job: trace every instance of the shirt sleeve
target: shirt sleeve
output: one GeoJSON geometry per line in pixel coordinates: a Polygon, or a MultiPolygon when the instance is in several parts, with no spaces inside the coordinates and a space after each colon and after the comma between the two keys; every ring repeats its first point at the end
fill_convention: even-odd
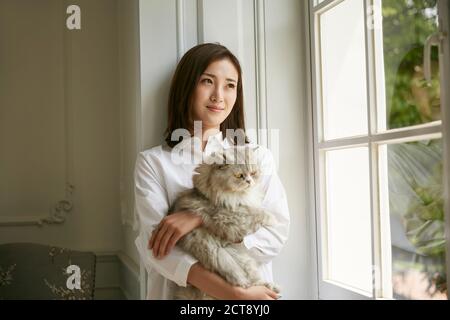
{"type": "Polygon", "coordinates": [[[165,189],[162,187],[155,170],[150,163],[151,160],[145,157],[143,153],[139,153],[136,162],[134,175],[135,181],[135,213],[140,225],[139,235],[136,239],[135,242],[140,258],[149,273],[152,268],[166,278],[176,283],[180,286],[186,286],[188,273],[190,268],[197,260],[192,256],[175,246],[168,255],[161,259],[154,258],[152,251],[148,249],[148,243],[152,232],[167,213],[169,206],[165,189]]]}
{"type": "Polygon", "coordinates": [[[288,237],[290,221],[288,204],[285,190],[278,176],[273,156],[269,149],[264,148],[261,165],[263,173],[262,180],[262,186],[264,193],[263,207],[274,216],[277,221],[276,225],[268,227],[263,227],[259,229],[254,233],[243,238],[243,245],[249,250],[249,254],[260,263],[266,263],[270,261],[278,255],[283,247],[288,237]]]}

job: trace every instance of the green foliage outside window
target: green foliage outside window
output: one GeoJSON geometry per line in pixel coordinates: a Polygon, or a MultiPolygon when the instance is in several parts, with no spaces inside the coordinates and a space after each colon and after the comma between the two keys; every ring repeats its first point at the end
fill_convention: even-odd
{"type": "Polygon", "coordinates": [[[423,76],[423,55],[424,43],[429,36],[437,32],[437,26],[436,22],[437,14],[436,10],[437,0],[382,0],[383,5],[382,9],[383,17],[384,54],[386,85],[388,123],[389,129],[415,125],[435,120],[440,117],[439,110],[440,101],[438,63],[438,53],[435,47],[432,51],[433,82],[431,86],[427,85],[423,76]]]}
{"type": "MultiPolygon", "coordinates": [[[[385,77],[386,85],[387,125],[389,129],[401,128],[440,120],[440,94],[438,50],[434,48],[431,55],[432,77],[431,85],[425,81],[423,73],[424,47],[427,37],[437,32],[437,0],[382,0],[385,77]]],[[[446,292],[445,253],[445,233],[442,179],[442,147],[438,141],[408,143],[403,145],[393,145],[389,150],[395,155],[390,158],[389,164],[390,180],[403,179],[410,186],[401,192],[390,187],[397,183],[393,180],[389,187],[391,214],[401,214],[407,239],[416,249],[415,255],[429,259],[430,265],[418,266],[427,273],[431,284],[441,292],[446,292]],[[418,162],[408,161],[415,152],[422,154],[432,154],[438,157],[438,163],[430,158],[419,165],[413,164],[418,162]],[[401,201],[407,198],[409,204],[406,210],[397,212],[395,201],[401,201]],[[419,182],[413,178],[417,176],[428,177],[419,182]]]]}

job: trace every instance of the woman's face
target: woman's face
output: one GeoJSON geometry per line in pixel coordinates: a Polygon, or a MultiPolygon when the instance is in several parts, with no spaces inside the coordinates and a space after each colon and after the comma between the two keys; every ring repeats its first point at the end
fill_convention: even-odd
{"type": "Polygon", "coordinates": [[[440,100],[440,96],[439,63],[433,60],[432,65],[432,76],[431,86],[428,86],[421,66],[416,66],[414,70],[415,71],[411,80],[411,95],[412,101],[410,101],[411,104],[416,105],[421,116],[423,122],[437,121],[441,119],[440,100]]]}
{"type": "Polygon", "coordinates": [[[237,93],[238,71],[229,59],[223,59],[211,63],[200,77],[195,89],[193,99],[193,121],[202,121],[203,130],[214,128],[220,128],[220,124],[228,117],[236,101],[237,93]]]}

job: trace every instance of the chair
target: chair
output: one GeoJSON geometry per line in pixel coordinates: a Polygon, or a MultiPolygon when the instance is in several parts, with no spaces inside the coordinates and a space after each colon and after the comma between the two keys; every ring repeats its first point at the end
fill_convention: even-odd
{"type": "Polygon", "coordinates": [[[0,245],[0,300],[44,299],[47,300],[55,299],[60,300],[89,300],[94,298],[95,278],[95,271],[96,255],[90,252],[83,252],[75,251],[63,248],[31,243],[9,243],[0,245]],[[72,286],[73,280],[77,275],[77,271],[80,271],[80,289],[72,286]],[[69,266],[75,265],[76,271],[67,272],[69,266]]]}

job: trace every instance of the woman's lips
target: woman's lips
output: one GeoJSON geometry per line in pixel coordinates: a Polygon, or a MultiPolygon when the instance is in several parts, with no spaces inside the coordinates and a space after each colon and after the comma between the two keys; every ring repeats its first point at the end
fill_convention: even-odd
{"type": "Polygon", "coordinates": [[[209,106],[207,107],[210,111],[215,112],[219,113],[217,112],[221,112],[225,109],[215,106],[209,106]]]}

